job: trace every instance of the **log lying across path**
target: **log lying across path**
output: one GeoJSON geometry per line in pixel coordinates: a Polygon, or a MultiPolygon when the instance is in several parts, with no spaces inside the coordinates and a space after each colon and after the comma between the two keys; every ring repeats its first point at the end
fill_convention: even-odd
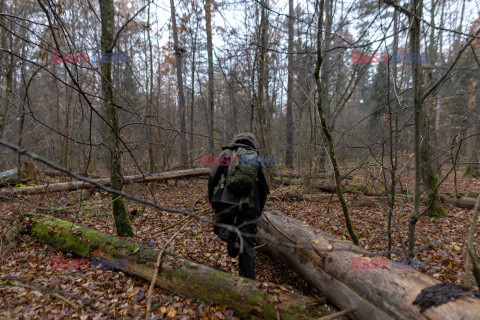
{"type": "MultiPolygon", "coordinates": [[[[374,188],[369,186],[363,185],[359,185],[351,184],[353,185],[342,184],[342,191],[348,193],[370,196],[381,196],[385,195],[385,188],[374,188]]],[[[336,187],[334,182],[322,181],[318,181],[313,184],[312,187],[317,190],[324,192],[335,193],[336,191],[336,187]]],[[[288,179],[283,179],[275,178],[274,180],[277,184],[286,185],[300,185],[300,182],[292,181],[288,179]]]]}
{"type": "MultiPolygon", "coordinates": [[[[314,299],[297,294],[282,290],[278,293],[268,294],[257,282],[183,259],[166,254],[162,258],[162,267],[156,279],[156,286],[190,298],[197,298],[209,304],[227,305],[238,316],[244,319],[258,318],[269,319],[275,319],[279,316],[283,319],[315,319],[319,317],[314,307],[317,303],[314,299]]],[[[119,238],[100,233],[95,230],[73,225],[69,222],[46,215],[38,215],[30,214],[26,216],[31,220],[31,233],[35,238],[64,252],[73,252],[80,257],[89,258],[93,255],[110,259],[127,259],[128,263],[122,263],[122,270],[127,274],[146,280],[150,282],[153,277],[155,262],[159,253],[149,247],[125,241],[119,238]]]]}
{"type": "MultiPolygon", "coordinates": [[[[362,185],[348,185],[344,184],[342,187],[342,191],[348,193],[373,197],[380,197],[385,196],[385,188],[374,188],[370,186],[362,185]]],[[[457,207],[464,208],[473,209],[475,205],[476,199],[475,197],[470,197],[462,196],[458,198],[453,196],[446,195],[441,197],[442,201],[449,204],[453,205],[457,207]]],[[[315,182],[312,187],[319,191],[331,193],[336,193],[336,188],[335,183],[326,181],[321,181],[319,182],[315,182]]],[[[276,178],[275,181],[276,183],[288,186],[296,186],[301,184],[300,182],[292,181],[288,179],[280,179],[276,178]]],[[[287,199],[293,198],[294,200],[304,198],[309,201],[309,197],[305,195],[299,195],[292,197],[283,197],[287,199]]],[[[315,197],[311,200],[316,201],[315,197]]]]}
{"type": "Polygon", "coordinates": [[[442,201],[453,205],[458,207],[463,208],[473,209],[475,205],[476,201],[476,198],[463,196],[459,198],[452,196],[442,196],[442,201]]]}
{"type": "Polygon", "coordinates": [[[17,167],[6,171],[0,172],[0,185],[7,185],[10,183],[8,182],[16,181],[17,179],[18,171],[17,167]]]}
{"type": "MultiPolygon", "coordinates": [[[[285,178],[294,179],[302,178],[302,175],[299,173],[276,173],[276,176],[281,178],[285,178]]],[[[318,173],[313,173],[311,176],[312,179],[321,179],[328,178],[333,179],[334,177],[333,173],[328,174],[318,173]]],[[[353,175],[343,175],[343,174],[339,176],[342,180],[344,179],[351,180],[353,179],[353,175]]]]}
{"type": "Polygon", "coordinates": [[[347,241],[339,240],[326,233],[317,231],[304,223],[273,210],[265,210],[259,223],[260,234],[264,236],[274,238],[276,242],[265,241],[265,246],[272,254],[284,260],[302,277],[310,284],[316,288],[340,309],[354,309],[354,313],[348,316],[354,319],[363,319],[367,320],[378,319],[384,320],[389,319],[446,319],[450,320],[461,319],[480,319],[480,299],[468,298],[452,301],[437,307],[432,307],[420,314],[418,306],[411,304],[423,288],[438,284],[440,282],[413,269],[394,268],[386,263],[386,258],[376,257],[371,253],[347,241]],[[303,248],[282,245],[282,243],[307,247],[303,248]],[[370,266],[366,268],[361,266],[370,266]]]}
{"type": "MultiPolygon", "coordinates": [[[[0,195],[21,194],[36,194],[61,191],[68,191],[80,189],[93,188],[97,187],[94,184],[81,181],[76,181],[70,182],[59,183],[18,188],[4,188],[0,189],[0,195]]],[[[125,183],[140,183],[160,181],[164,181],[174,179],[203,176],[208,175],[210,169],[206,167],[204,168],[199,168],[166,172],[146,175],[144,176],[140,175],[126,176],[123,178],[125,183]]],[[[108,186],[110,185],[110,178],[94,179],[93,181],[108,186]]]]}

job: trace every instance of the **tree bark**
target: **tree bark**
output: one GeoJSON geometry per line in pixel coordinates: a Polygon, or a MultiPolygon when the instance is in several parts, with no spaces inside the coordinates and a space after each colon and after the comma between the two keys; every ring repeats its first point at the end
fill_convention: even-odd
{"type": "MultiPolygon", "coordinates": [[[[427,198],[427,215],[437,217],[444,217],[446,214],[442,206],[437,186],[437,180],[432,165],[430,152],[428,124],[424,106],[424,99],[435,89],[439,82],[431,86],[427,93],[423,94],[423,73],[420,59],[418,58],[412,65],[412,71],[414,116],[415,132],[414,136],[415,146],[415,163],[416,173],[414,211],[410,217],[409,228],[409,241],[412,246],[415,235],[415,225],[420,215],[419,209],[420,205],[420,186],[422,179],[427,198]]],[[[410,8],[408,16],[410,20],[410,50],[412,55],[416,57],[420,57],[421,25],[423,6],[423,0],[411,0],[410,4],[410,8]]],[[[388,1],[384,1],[389,4],[393,4],[395,2],[388,1]]],[[[399,9],[398,4],[394,8],[399,9]]],[[[443,80],[443,75],[439,81],[443,80]]]]}
{"type": "Polygon", "coordinates": [[[469,127],[467,131],[468,133],[468,151],[469,163],[467,166],[465,174],[468,175],[478,175],[478,154],[477,143],[478,139],[477,135],[480,134],[479,129],[480,118],[476,106],[476,96],[477,82],[475,78],[471,78],[470,83],[468,97],[468,109],[469,113],[468,122],[469,127]]]}
{"type": "MultiPolygon", "coordinates": [[[[82,181],[76,181],[74,182],[69,182],[32,186],[20,188],[6,188],[0,189],[0,195],[21,194],[37,194],[62,191],[70,191],[80,189],[96,188],[96,186],[90,183],[86,183],[82,181]]],[[[169,180],[174,179],[187,178],[192,177],[207,176],[209,172],[209,168],[198,168],[192,169],[158,173],[144,176],[144,175],[123,176],[123,180],[125,184],[130,183],[143,183],[169,180]]],[[[97,179],[92,180],[106,186],[112,185],[111,179],[107,178],[97,179]]]]}
{"type": "MultiPolygon", "coordinates": [[[[412,64],[413,89],[414,101],[414,141],[415,163],[415,176],[414,199],[414,207],[409,219],[408,234],[409,252],[410,256],[413,256],[415,241],[415,230],[416,224],[420,215],[420,197],[421,175],[421,155],[420,157],[421,149],[420,145],[421,133],[421,122],[422,102],[418,97],[422,95],[419,89],[420,83],[422,81],[421,72],[419,69],[419,64],[412,64]]],[[[410,29],[410,37],[411,49],[412,55],[419,51],[420,40],[419,37],[419,25],[420,21],[417,19],[411,18],[412,23],[410,29]]],[[[411,8],[416,15],[417,12],[418,0],[411,0],[411,8]]]]}
{"type": "MultiPolygon", "coordinates": [[[[259,318],[266,319],[275,319],[279,316],[283,319],[316,319],[319,315],[312,306],[317,303],[314,299],[282,290],[280,293],[270,294],[260,287],[257,282],[186,260],[166,253],[162,258],[162,265],[155,282],[156,286],[194,299],[198,299],[211,304],[226,305],[234,311],[236,315],[243,319],[259,318]]],[[[159,253],[147,246],[129,242],[69,222],[46,215],[37,215],[29,214],[28,216],[32,222],[30,232],[36,239],[64,252],[71,252],[83,258],[88,258],[95,256],[110,259],[128,259],[123,269],[125,273],[148,281],[152,279],[156,260],[159,253]]]]}
{"type": "MultiPolygon", "coordinates": [[[[14,65],[13,56],[12,54],[2,51],[0,54],[1,64],[6,67],[0,74],[0,78],[5,77],[5,90],[6,91],[2,92],[3,101],[1,104],[2,108],[0,108],[0,139],[3,139],[4,134],[7,123],[6,122],[9,106],[12,101],[12,97],[14,65]]],[[[12,37],[9,33],[5,28],[11,27],[12,23],[7,24],[4,16],[0,16],[0,24],[5,27],[1,29],[1,44],[4,49],[12,50],[12,37]]],[[[0,12],[8,13],[8,11],[5,4],[5,0],[0,0],[0,12]]]]}
{"type": "Polygon", "coordinates": [[[292,102],[293,98],[293,76],[294,78],[293,69],[293,55],[294,21],[293,17],[294,13],[293,0],[289,0],[289,6],[288,29],[288,74],[287,91],[286,114],[286,148],[285,165],[290,168],[293,168],[293,137],[294,133],[293,118],[292,102]]]}
{"type": "Polygon", "coordinates": [[[184,169],[188,160],[186,136],[186,116],[185,99],[183,81],[183,72],[182,74],[183,66],[183,54],[185,49],[179,46],[178,33],[176,21],[176,16],[174,2],[173,0],[170,0],[171,14],[172,27],[172,31],[174,42],[174,46],[176,66],[177,83],[178,91],[178,107],[177,112],[178,118],[180,122],[180,134],[179,132],[180,140],[180,163],[184,169]]]}
{"type": "MultiPolygon", "coordinates": [[[[108,138],[107,143],[109,154],[108,164],[110,173],[110,180],[112,188],[121,191],[123,186],[121,159],[121,147],[120,128],[117,108],[113,105],[114,99],[112,81],[111,61],[105,62],[102,56],[101,70],[101,88],[103,99],[103,103],[109,128],[108,129],[108,138]]],[[[111,54],[113,50],[114,29],[115,25],[114,18],[114,9],[113,0],[99,0],[101,20],[101,49],[102,55],[111,54]]],[[[124,199],[123,197],[112,194],[112,205],[116,229],[119,236],[133,236],[133,231],[126,212],[124,199]]]]}
{"type": "MultiPolygon", "coordinates": [[[[12,54],[8,54],[3,52],[4,58],[4,65],[8,67],[6,67],[5,82],[5,92],[4,97],[3,109],[0,114],[0,139],[3,139],[5,131],[7,124],[7,117],[9,109],[9,104],[13,102],[13,82],[14,78],[13,77],[15,64],[14,63],[14,58],[12,54]]],[[[5,42],[2,38],[2,46],[5,48],[7,46],[3,46],[3,44],[7,44],[6,37],[9,36],[5,34],[4,36],[5,42]]],[[[10,44],[12,41],[10,35],[10,44]]],[[[12,49],[11,45],[9,48],[11,51],[12,49]]]]}
{"type": "Polygon", "coordinates": [[[211,20],[211,8],[212,0],[206,0],[205,6],[206,28],[207,43],[208,73],[208,103],[210,115],[209,122],[209,152],[213,155],[215,151],[214,146],[214,82],[213,59],[212,31],[211,20]]]}
{"type": "MultiPolygon", "coordinates": [[[[152,111],[153,101],[153,84],[154,80],[153,65],[153,60],[152,43],[150,35],[150,31],[151,27],[150,22],[150,17],[151,1],[148,5],[147,32],[148,43],[149,55],[149,70],[145,73],[149,72],[149,76],[147,76],[147,86],[148,90],[147,99],[147,112],[151,120],[153,117],[152,111]]],[[[153,148],[153,134],[151,126],[147,126],[147,147],[149,166],[149,172],[151,173],[155,172],[155,162],[153,148]]]]}
{"type": "Polygon", "coordinates": [[[276,241],[265,241],[265,247],[269,252],[285,261],[301,276],[310,284],[316,288],[339,308],[346,309],[351,308],[355,310],[353,314],[354,319],[449,319],[476,319],[480,313],[480,300],[472,298],[460,299],[435,307],[429,308],[422,313],[412,303],[423,288],[439,283],[439,281],[412,269],[400,268],[394,268],[391,263],[381,267],[386,258],[376,256],[370,252],[347,241],[337,239],[326,233],[313,229],[306,224],[274,210],[267,209],[263,213],[259,223],[259,235],[276,241]],[[360,266],[354,260],[361,259],[360,266]]]}
{"type": "Polygon", "coordinates": [[[199,21],[197,20],[192,47],[192,54],[191,77],[191,99],[189,125],[190,136],[189,151],[189,160],[190,168],[193,168],[194,164],[193,165],[194,159],[194,140],[195,136],[194,131],[194,120],[195,98],[195,70],[196,64],[195,66],[196,61],[197,37],[199,25],[199,21]]]}
{"type": "Polygon", "coordinates": [[[257,122],[256,131],[261,147],[261,153],[269,154],[266,138],[265,129],[266,124],[265,115],[266,101],[265,97],[268,86],[267,73],[267,53],[268,31],[268,16],[267,14],[268,0],[262,0],[260,4],[261,8],[260,12],[261,12],[260,26],[259,37],[258,41],[260,45],[257,57],[258,61],[257,78],[258,76],[257,95],[257,122]]]}

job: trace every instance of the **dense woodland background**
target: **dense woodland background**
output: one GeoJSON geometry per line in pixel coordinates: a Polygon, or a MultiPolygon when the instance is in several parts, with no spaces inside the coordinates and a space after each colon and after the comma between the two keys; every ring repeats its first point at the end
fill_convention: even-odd
{"type": "MultiPolygon", "coordinates": [[[[115,1],[115,44],[113,52],[126,52],[129,57],[128,63],[112,63],[112,83],[120,121],[124,170],[129,173],[161,171],[181,165],[199,166],[201,154],[216,151],[237,132],[248,130],[261,135],[263,153],[280,156],[284,165],[287,146],[293,150],[295,168],[324,170],[328,165],[316,107],[317,95],[313,74],[316,59],[317,9],[314,2],[294,2],[293,19],[288,20],[288,2],[250,1],[208,2],[212,12],[213,102],[210,94],[208,47],[204,3],[197,1],[179,1],[175,6],[177,28],[173,31],[170,16],[170,4],[166,1],[148,3],[115,1]],[[177,32],[182,64],[184,108],[179,107],[173,32],[177,32]],[[292,127],[287,126],[287,88],[291,91],[292,127]],[[183,144],[187,145],[188,157],[184,160],[179,148],[183,144]],[[289,23],[293,24],[293,42],[288,45],[289,23]],[[287,136],[292,136],[293,142],[289,146],[287,136]],[[287,85],[291,69],[291,88],[287,85]],[[214,150],[210,150],[210,140],[214,142],[214,150]]],[[[35,1],[5,1],[1,3],[2,66],[0,134],[3,139],[17,143],[22,136],[22,146],[77,172],[90,173],[104,170],[105,143],[99,63],[52,63],[52,50],[67,53],[84,52],[101,51],[100,39],[101,25],[98,2],[46,2],[57,44],[54,39],[44,12],[35,1]]],[[[358,50],[367,53],[409,52],[408,20],[389,6],[373,1],[326,1],[322,75],[326,118],[334,134],[336,147],[342,164],[378,163],[389,139],[388,99],[392,107],[399,134],[397,148],[403,164],[413,155],[412,97],[411,63],[352,63],[352,51],[358,50]]],[[[480,138],[473,132],[478,122],[478,59],[479,43],[477,39],[465,51],[444,82],[425,100],[436,167],[450,160],[452,147],[466,137],[459,154],[461,163],[478,161],[473,151],[480,138]],[[469,94],[474,96],[474,103],[468,103],[469,94]]],[[[466,40],[478,27],[478,7],[470,1],[424,1],[421,52],[428,54],[428,62],[422,66],[426,87],[439,78],[466,40]]],[[[16,158],[3,151],[1,166],[7,169],[15,165],[16,158]]]]}

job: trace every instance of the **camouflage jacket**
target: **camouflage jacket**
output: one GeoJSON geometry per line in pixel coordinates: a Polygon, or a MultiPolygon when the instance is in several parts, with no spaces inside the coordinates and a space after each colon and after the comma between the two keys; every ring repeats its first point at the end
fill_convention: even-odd
{"type": "Polygon", "coordinates": [[[258,216],[263,210],[269,190],[268,177],[264,166],[262,162],[259,162],[260,167],[258,171],[257,180],[252,193],[248,196],[243,196],[233,193],[227,188],[219,184],[224,179],[228,170],[228,165],[222,164],[221,157],[231,157],[235,149],[239,147],[256,150],[255,146],[250,140],[241,138],[222,148],[222,151],[218,157],[219,161],[211,167],[208,185],[208,195],[210,202],[215,203],[229,204],[234,205],[247,204],[255,207],[258,216]]]}

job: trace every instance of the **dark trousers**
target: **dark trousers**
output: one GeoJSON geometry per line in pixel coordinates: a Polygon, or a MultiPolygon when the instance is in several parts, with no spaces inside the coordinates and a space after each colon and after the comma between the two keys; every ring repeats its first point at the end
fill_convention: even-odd
{"type": "Polygon", "coordinates": [[[216,223],[220,223],[228,225],[237,226],[241,233],[243,241],[243,252],[239,256],[239,275],[246,278],[255,279],[255,252],[256,238],[253,236],[245,236],[248,235],[256,235],[258,230],[257,223],[257,215],[255,209],[251,209],[249,205],[243,203],[241,210],[240,210],[239,206],[218,203],[214,203],[213,208],[215,212],[213,217],[214,225],[213,229],[214,233],[220,237],[223,241],[227,241],[231,235],[236,233],[215,224],[216,223]]]}

